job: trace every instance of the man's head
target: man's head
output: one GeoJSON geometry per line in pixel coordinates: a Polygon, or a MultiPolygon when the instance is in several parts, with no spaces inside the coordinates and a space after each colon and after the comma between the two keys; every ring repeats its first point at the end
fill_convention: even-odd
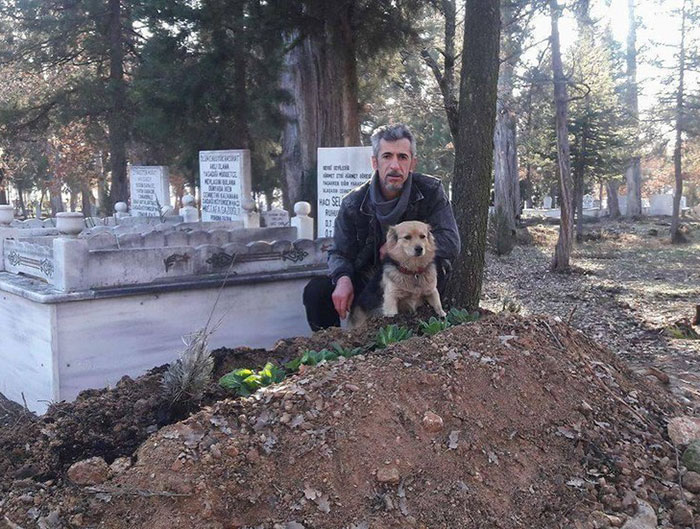
{"type": "Polygon", "coordinates": [[[373,150],[372,163],[373,169],[378,172],[379,181],[382,193],[386,199],[390,200],[400,195],[404,184],[410,172],[414,170],[416,165],[416,147],[413,135],[407,126],[400,124],[380,127],[372,134],[371,141],[373,150]]]}

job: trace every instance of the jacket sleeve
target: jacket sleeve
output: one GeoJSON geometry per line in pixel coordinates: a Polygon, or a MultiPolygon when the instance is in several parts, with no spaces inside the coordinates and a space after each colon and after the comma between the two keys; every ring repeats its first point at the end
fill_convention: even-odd
{"type": "Polygon", "coordinates": [[[334,285],[340,277],[346,275],[352,279],[354,275],[354,267],[353,263],[358,251],[353,220],[345,199],[342,201],[338,215],[335,220],[334,227],[334,241],[332,247],[328,253],[328,257],[329,275],[334,285]]]}
{"type": "Polygon", "coordinates": [[[430,211],[427,221],[431,226],[438,248],[437,253],[437,257],[450,260],[455,259],[461,250],[461,242],[453,210],[441,183],[437,188],[433,202],[433,206],[430,211]]]}

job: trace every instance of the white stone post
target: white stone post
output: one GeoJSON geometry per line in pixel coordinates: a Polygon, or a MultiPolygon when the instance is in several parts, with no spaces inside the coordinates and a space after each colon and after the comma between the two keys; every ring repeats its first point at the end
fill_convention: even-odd
{"type": "MultiPolygon", "coordinates": [[[[0,227],[4,227],[9,228],[11,223],[14,219],[14,207],[11,205],[0,205],[0,227]]],[[[0,271],[4,271],[4,236],[0,235],[0,271]]]]}
{"type": "Polygon", "coordinates": [[[2,204],[4,205],[0,205],[0,226],[9,226],[14,219],[14,207],[11,205],[2,204]]]}
{"type": "Polygon", "coordinates": [[[196,200],[194,196],[189,194],[182,197],[182,207],[180,211],[184,222],[199,222],[199,213],[197,208],[195,205],[196,200]]]}
{"type": "Polygon", "coordinates": [[[114,215],[117,220],[122,218],[131,216],[128,212],[128,207],[126,203],[124,202],[117,202],[114,207],[115,209],[115,215],[114,215]]]}
{"type": "Polygon", "coordinates": [[[309,202],[301,201],[294,204],[294,209],[295,215],[291,220],[291,226],[297,228],[297,239],[305,239],[314,240],[314,220],[309,215],[311,211],[311,206],[309,202]]]}
{"type": "Polygon", "coordinates": [[[87,239],[64,237],[58,237],[53,240],[53,252],[55,271],[55,275],[51,278],[51,282],[58,290],[65,291],[72,291],[81,290],[89,286],[88,267],[88,260],[89,252],[87,239]]]}
{"type": "Polygon", "coordinates": [[[248,198],[243,200],[242,207],[244,211],[243,218],[245,228],[260,228],[260,216],[255,203],[252,199],[248,198]]]}

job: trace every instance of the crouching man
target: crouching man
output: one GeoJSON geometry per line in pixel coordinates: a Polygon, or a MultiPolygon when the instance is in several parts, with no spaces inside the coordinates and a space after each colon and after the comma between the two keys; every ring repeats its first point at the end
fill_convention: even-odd
{"type": "Polygon", "coordinates": [[[379,127],[371,137],[373,153],[372,158],[373,175],[371,179],[346,195],[343,199],[335,223],[333,248],[329,251],[329,276],[312,279],[305,288],[303,298],[309,325],[313,331],[341,324],[339,320],[347,317],[354,298],[364,287],[383,257],[387,230],[391,226],[404,221],[415,220],[430,224],[437,247],[438,290],[442,295],[451,267],[450,263],[460,252],[460,240],[452,208],[440,180],[434,177],[413,172],[417,162],[415,140],[410,130],[403,124],[379,127]]]}

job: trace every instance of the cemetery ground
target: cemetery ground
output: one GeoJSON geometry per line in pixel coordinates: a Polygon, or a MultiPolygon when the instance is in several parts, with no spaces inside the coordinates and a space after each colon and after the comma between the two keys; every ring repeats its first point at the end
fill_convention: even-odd
{"type": "Polygon", "coordinates": [[[690,244],[670,246],[665,219],[587,223],[586,240],[575,249],[572,274],[548,273],[557,226],[533,222],[519,233],[523,243],[506,257],[488,256],[483,306],[490,311],[474,322],[456,325],[432,336],[422,335],[414,318],[398,317],[393,322],[413,329],[413,338],[312,367],[241,400],[215,384],[219,377],[236,367],[261,367],[268,359],[283,364],[304,351],[339,345],[348,350],[374,343],[384,320],[354,331],[326,330],[309,337],[281,340],[271,351],[243,349],[216,350],[214,375],[201,400],[172,407],[161,386],[163,366],[136,380],[125,378],[113,389],[84,391],[75,403],[54,404],[43,417],[35,417],[18,405],[0,400],[0,524],[11,528],[134,527],[263,528],[267,529],[559,527],[602,528],[696,527],[700,506],[700,453],[685,449],[700,428],[691,418],[700,416],[700,342],[690,321],[700,300],[700,222],[686,222],[690,244]]]}

